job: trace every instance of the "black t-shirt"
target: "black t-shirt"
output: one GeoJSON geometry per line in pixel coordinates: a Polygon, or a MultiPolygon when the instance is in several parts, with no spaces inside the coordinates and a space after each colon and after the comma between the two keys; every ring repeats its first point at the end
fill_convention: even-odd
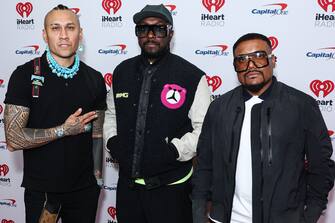
{"type": "MultiPolygon", "coordinates": [[[[39,98],[32,98],[32,82],[31,78],[34,68],[32,61],[18,67],[13,73],[10,79],[4,103],[28,107],[30,110],[27,128],[32,128],[41,129],[54,127],[62,124],[73,113],[79,108],[83,109],[82,114],[90,111],[106,109],[106,88],[102,75],[82,62],[80,62],[79,72],[71,79],[65,79],[52,73],[48,65],[44,54],[41,58],[41,76],[44,77],[44,82],[40,89],[39,98]]],[[[24,173],[22,185],[23,187],[39,191],[54,192],[68,192],[80,189],[96,183],[93,173],[92,142],[92,132],[79,134],[75,136],[69,136],[56,140],[38,148],[29,149],[23,150],[24,164],[24,173]]]]}

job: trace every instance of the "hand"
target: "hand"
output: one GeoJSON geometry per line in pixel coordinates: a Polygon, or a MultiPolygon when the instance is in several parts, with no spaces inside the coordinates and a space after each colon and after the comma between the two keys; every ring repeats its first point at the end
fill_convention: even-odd
{"type": "Polygon", "coordinates": [[[102,187],[104,183],[101,172],[99,170],[95,170],[94,173],[95,177],[97,181],[98,186],[101,187],[102,187]]]}
{"type": "Polygon", "coordinates": [[[85,125],[88,125],[93,119],[97,118],[96,112],[94,111],[86,113],[82,115],[80,115],[82,111],[82,110],[80,107],[76,112],[72,114],[68,117],[63,125],[65,135],[76,135],[83,132],[87,131],[88,127],[85,127],[85,125]]]}

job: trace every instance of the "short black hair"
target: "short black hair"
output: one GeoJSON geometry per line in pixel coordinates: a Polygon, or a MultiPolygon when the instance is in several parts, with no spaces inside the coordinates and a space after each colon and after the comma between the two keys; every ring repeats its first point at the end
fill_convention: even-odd
{"type": "Polygon", "coordinates": [[[234,54],[237,47],[240,43],[245,41],[258,39],[260,40],[264,40],[262,41],[266,42],[270,49],[272,49],[271,42],[265,35],[258,33],[248,33],[242,36],[237,40],[233,46],[233,52],[234,54]]]}

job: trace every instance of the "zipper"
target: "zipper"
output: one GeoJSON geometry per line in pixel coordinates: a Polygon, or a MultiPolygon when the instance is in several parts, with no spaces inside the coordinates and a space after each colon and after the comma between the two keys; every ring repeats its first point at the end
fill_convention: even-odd
{"type": "Polygon", "coordinates": [[[235,115],[232,128],[231,141],[230,145],[229,160],[230,164],[232,161],[232,155],[235,144],[234,142],[235,134],[234,132],[236,123],[237,121],[238,116],[241,111],[241,107],[237,107],[235,113],[235,115]]]}
{"type": "Polygon", "coordinates": [[[260,133],[260,143],[261,143],[260,147],[261,163],[260,173],[261,177],[260,188],[261,192],[260,193],[261,212],[261,223],[263,223],[264,212],[263,207],[263,202],[264,204],[263,197],[263,187],[264,183],[263,168],[264,156],[264,152],[262,143],[263,135],[262,133],[263,129],[261,124],[260,133]]]}
{"type": "Polygon", "coordinates": [[[272,150],[272,132],[271,115],[271,109],[269,106],[267,109],[267,125],[268,129],[267,127],[268,141],[268,166],[271,166],[272,164],[272,155],[273,157],[272,150]]]}

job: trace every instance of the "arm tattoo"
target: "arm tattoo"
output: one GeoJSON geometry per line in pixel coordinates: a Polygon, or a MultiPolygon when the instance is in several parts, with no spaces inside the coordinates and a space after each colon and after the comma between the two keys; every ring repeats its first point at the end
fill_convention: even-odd
{"type": "Polygon", "coordinates": [[[5,133],[6,140],[9,150],[14,150],[34,148],[44,145],[58,138],[55,131],[56,128],[42,129],[38,129],[26,128],[27,123],[29,118],[29,108],[10,104],[6,104],[4,113],[5,133]]]}
{"type": "Polygon", "coordinates": [[[103,128],[104,115],[104,111],[100,110],[98,110],[97,112],[96,110],[97,117],[93,122],[93,130],[92,137],[95,138],[102,138],[103,128]]]}

